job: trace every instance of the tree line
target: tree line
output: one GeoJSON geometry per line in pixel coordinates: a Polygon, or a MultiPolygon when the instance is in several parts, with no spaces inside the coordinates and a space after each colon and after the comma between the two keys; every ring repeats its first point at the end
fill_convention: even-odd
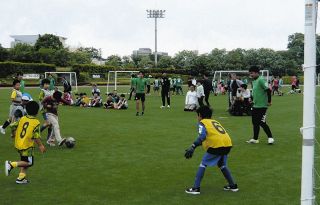
{"type": "MultiPolygon", "coordinates": [[[[269,48],[249,49],[236,48],[230,51],[215,48],[211,52],[203,54],[199,54],[195,51],[185,50],[179,52],[172,56],[158,56],[158,63],[157,68],[164,69],[179,69],[188,70],[194,73],[207,73],[216,70],[245,70],[251,65],[259,65],[261,68],[270,70],[273,75],[296,75],[302,72],[301,65],[303,64],[304,48],[304,35],[301,33],[294,33],[288,37],[287,49],[278,51],[269,48]]],[[[121,69],[134,68],[155,68],[153,55],[143,56],[126,56],[112,55],[104,59],[101,56],[101,52],[97,49],[92,47],[86,48],[81,47],[73,51],[63,46],[58,37],[51,34],[45,34],[39,38],[34,46],[23,44],[17,44],[14,48],[6,49],[0,46],[0,61],[10,61],[54,64],[63,67],[79,64],[90,64],[93,58],[101,60],[105,60],[105,65],[121,69]]],[[[317,45],[320,45],[320,36],[317,34],[317,45]]],[[[317,62],[320,62],[319,54],[317,56],[317,62]]],[[[316,70],[319,72],[319,68],[316,70]]]]}

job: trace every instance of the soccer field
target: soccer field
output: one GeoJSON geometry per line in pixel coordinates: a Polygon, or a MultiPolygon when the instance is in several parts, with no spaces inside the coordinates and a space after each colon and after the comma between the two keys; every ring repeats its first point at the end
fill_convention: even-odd
{"type": "MultiPolygon", "coordinates": [[[[267,119],[276,141],[274,145],[267,145],[267,139],[263,131],[260,132],[260,144],[252,145],[245,142],[251,137],[252,131],[251,118],[246,116],[242,117],[232,117],[226,112],[227,104],[226,96],[210,96],[214,111],[214,118],[221,122],[232,138],[234,146],[229,157],[229,167],[241,191],[235,193],[223,191],[223,187],[226,183],[218,168],[207,168],[201,187],[201,195],[196,196],[188,195],[184,192],[186,188],[193,185],[195,175],[204,151],[199,146],[192,159],[187,161],[184,157],[184,150],[189,147],[197,136],[197,121],[196,114],[183,112],[184,96],[172,96],[172,109],[160,109],[161,99],[157,96],[147,96],[145,116],[135,116],[135,108],[134,101],[129,101],[129,110],[107,110],[100,108],[86,108],[59,106],[59,115],[62,136],[73,136],[77,142],[75,149],[47,147],[47,152],[42,155],[37,149],[35,155],[35,162],[28,172],[29,184],[25,185],[15,185],[15,179],[19,171],[14,169],[10,176],[6,177],[2,168],[5,160],[15,160],[19,157],[13,146],[12,140],[9,136],[9,128],[5,136],[0,135],[0,194],[1,204],[16,205],[38,205],[64,204],[68,205],[91,204],[97,205],[102,204],[112,205],[175,204],[187,205],[192,204],[210,205],[214,204],[235,205],[290,205],[300,204],[301,143],[302,139],[299,130],[302,124],[302,94],[297,94],[273,97],[273,105],[269,108],[267,119]]],[[[0,89],[0,119],[2,123],[8,115],[9,105],[10,89],[0,89]]],[[[25,89],[37,99],[39,89],[25,89]]],[[[90,93],[89,88],[80,88],[80,91],[90,93]]],[[[320,168],[319,158],[315,158],[316,166],[320,168]]],[[[318,88],[317,101],[319,106],[320,91],[318,88]]],[[[320,193],[318,189],[317,196],[320,204],[320,193]]],[[[124,91],[128,90],[124,88],[120,88],[118,92],[124,91]]],[[[319,127],[315,134],[319,137],[319,127]]],[[[317,146],[317,155],[319,156],[319,147],[317,146]]],[[[43,140],[46,135],[46,130],[43,134],[43,140]]]]}

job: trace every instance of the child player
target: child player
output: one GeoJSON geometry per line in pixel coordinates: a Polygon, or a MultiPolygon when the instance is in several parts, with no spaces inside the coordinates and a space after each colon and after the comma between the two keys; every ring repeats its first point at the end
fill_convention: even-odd
{"type": "Polygon", "coordinates": [[[13,89],[11,95],[11,102],[9,113],[9,117],[0,128],[0,132],[3,134],[5,134],[5,130],[7,126],[8,127],[12,121],[14,116],[14,111],[15,111],[17,107],[21,106],[22,94],[20,91],[20,81],[18,80],[14,80],[13,83],[13,89]]]}
{"type": "MultiPolygon", "coordinates": [[[[42,104],[44,108],[46,111],[47,121],[52,128],[53,132],[48,141],[49,142],[52,144],[55,138],[57,141],[59,146],[63,145],[65,143],[66,139],[61,137],[60,130],[60,128],[58,118],[58,106],[61,101],[63,101],[62,97],[62,93],[59,91],[55,91],[52,96],[49,96],[45,98],[42,100],[42,104]]],[[[41,131],[43,131],[46,127],[46,125],[44,125],[41,127],[41,131]]]]}
{"type": "Polygon", "coordinates": [[[200,184],[205,172],[206,166],[218,166],[228,183],[228,185],[224,186],[224,190],[229,191],[237,192],[239,190],[237,185],[234,181],[228,168],[227,167],[227,161],[228,155],[232,147],[232,143],[230,137],[226,131],[218,121],[211,119],[212,115],[212,110],[207,106],[201,106],[197,111],[199,124],[198,125],[199,135],[190,148],[187,149],[185,154],[186,160],[191,158],[196,147],[202,145],[206,152],[203,157],[200,165],[198,169],[193,187],[186,189],[185,192],[189,194],[200,194],[200,184]]]}
{"type": "Polygon", "coordinates": [[[12,126],[13,129],[16,129],[15,134],[15,147],[18,151],[20,155],[20,161],[5,161],[5,172],[6,176],[9,176],[10,172],[13,168],[20,167],[20,172],[18,177],[16,180],[16,184],[26,184],[29,182],[26,178],[26,173],[28,168],[32,166],[34,161],[33,157],[34,147],[35,142],[38,146],[40,151],[43,153],[45,152],[45,148],[41,142],[40,137],[40,124],[39,120],[34,117],[38,114],[39,107],[38,103],[34,101],[30,101],[26,106],[26,110],[28,114],[27,116],[23,116],[20,120],[13,125],[12,126]]]}
{"type": "Polygon", "coordinates": [[[52,132],[52,128],[47,126],[49,125],[49,123],[47,119],[47,116],[45,110],[42,105],[42,103],[43,99],[47,97],[52,95],[52,91],[49,90],[50,84],[50,80],[48,79],[43,79],[41,82],[41,86],[42,88],[40,92],[39,97],[40,109],[44,120],[44,124],[43,127],[48,127],[47,142],[48,145],[52,146],[56,145],[54,143],[49,140],[52,132]]]}
{"type": "Polygon", "coordinates": [[[139,116],[139,101],[141,101],[142,106],[142,110],[141,115],[144,115],[145,107],[145,97],[146,87],[147,83],[142,72],[139,72],[138,78],[136,79],[135,84],[136,94],[135,98],[136,102],[136,116],[139,116]]]}

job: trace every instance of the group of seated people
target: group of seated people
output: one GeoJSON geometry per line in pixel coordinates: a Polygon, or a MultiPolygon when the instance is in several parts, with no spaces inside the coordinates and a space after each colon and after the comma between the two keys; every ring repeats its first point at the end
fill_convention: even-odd
{"type": "Polygon", "coordinates": [[[124,94],[120,94],[120,97],[118,94],[116,90],[115,89],[112,93],[108,93],[107,96],[106,102],[104,104],[101,95],[100,89],[97,88],[97,85],[94,84],[93,86],[92,93],[91,91],[92,96],[93,97],[89,98],[86,93],[81,93],[77,94],[76,93],[77,97],[74,104],[75,106],[84,107],[102,107],[106,109],[126,109],[128,108],[128,104],[127,99],[126,99],[124,94]]]}

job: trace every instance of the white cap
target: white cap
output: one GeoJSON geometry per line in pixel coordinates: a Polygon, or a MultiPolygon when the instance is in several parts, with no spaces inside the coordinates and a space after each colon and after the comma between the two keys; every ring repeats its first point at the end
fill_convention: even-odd
{"type": "Polygon", "coordinates": [[[28,96],[24,95],[23,97],[22,95],[22,100],[28,101],[32,101],[31,100],[28,96]]]}

